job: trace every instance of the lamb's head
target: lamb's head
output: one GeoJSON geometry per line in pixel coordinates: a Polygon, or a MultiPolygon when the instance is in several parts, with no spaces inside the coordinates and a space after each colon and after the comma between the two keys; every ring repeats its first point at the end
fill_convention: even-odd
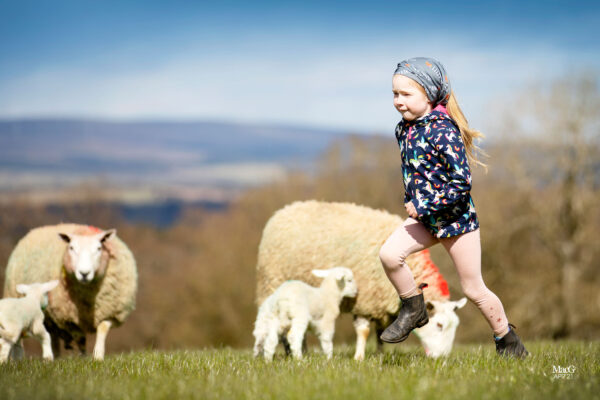
{"type": "Polygon", "coordinates": [[[48,298],[47,293],[49,292],[57,286],[59,282],[58,280],[54,280],[49,282],[41,283],[23,284],[19,284],[15,287],[17,292],[26,296],[39,300],[41,309],[47,307],[48,303],[48,298]]]}
{"type": "Polygon", "coordinates": [[[97,278],[103,277],[111,255],[106,242],[117,233],[115,229],[111,229],[106,231],[101,231],[97,234],[87,235],[59,233],[59,235],[68,245],[63,260],[66,271],[71,274],[74,274],[77,280],[82,283],[88,283],[97,278]]]}
{"type": "Polygon", "coordinates": [[[345,267],[335,267],[330,269],[322,270],[316,269],[311,271],[314,276],[324,278],[334,279],[340,292],[340,297],[356,297],[358,289],[356,284],[354,280],[353,272],[349,269],[345,267]]]}
{"type": "Polygon", "coordinates": [[[429,322],[424,326],[413,331],[419,338],[423,345],[427,356],[435,358],[447,355],[451,352],[455,336],[456,330],[459,324],[459,319],[455,311],[463,307],[466,303],[467,299],[463,298],[457,301],[427,301],[427,309],[429,317],[429,322]]]}

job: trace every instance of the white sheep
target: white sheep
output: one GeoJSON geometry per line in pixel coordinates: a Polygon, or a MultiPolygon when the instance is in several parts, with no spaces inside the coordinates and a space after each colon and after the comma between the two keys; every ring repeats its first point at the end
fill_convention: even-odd
{"type": "Polygon", "coordinates": [[[42,309],[46,307],[48,303],[47,293],[53,289],[58,285],[58,281],[54,280],[46,283],[35,283],[28,285],[17,285],[17,292],[26,296],[22,298],[7,298],[0,300],[0,362],[4,363],[7,361],[11,352],[17,360],[23,356],[23,350],[21,342],[22,338],[29,334],[34,337],[42,343],[43,354],[43,358],[47,360],[53,360],[53,355],[50,336],[44,326],[44,316],[42,309]]]}
{"type": "Polygon", "coordinates": [[[303,282],[295,280],[284,282],[275,292],[265,299],[259,309],[253,333],[255,337],[254,356],[262,354],[267,361],[271,361],[280,337],[284,340],[284,345],[288,344],[292,354],[296,359],[302,358],[302,349],[306,330],[310,328],[319,338],[323,352],[330,360],[333,352],[333,339],[335,328],[335,322],[340,312],[340,303],[344,297],[356,297],[357,290],[352,271],[343,267],[337,267],[326,270],[313,270],[312,274],[323,279],[319,287],[313,287],[303,282]]]}
{"type": "Polygon", "coordinates": [[[21,239],[10,256],[5,276],[4,297],[15,297],[17,284],[37,282],[58,279],[60,284],[50,295],[44,323],[51,336],[53,353],[57,356],[60,350],[60,340],[64,340],[65,348],[71,348],[71,344],[74,340],[81,353],[85,354],[85,341],[87,332],[96,334],[93,358],[100,360],[104,358],[106,337],[110,328],[121,324],[135,307],[135,298],[137,290],[137,272],[135,260],[130,250],[116,235],[116,230],[105,231],[90,226],[71,224],[52,225],[34,229],[21,239]]]}
{"type": "MultiPolygon", "coordinates": [[[[302,280],[310,284],[316,283],[310,272],[314,268],[344,265],[353,271],[359,291],[354,303],[344,301],[341,311],[354,313],[354,325],[357,336],[355,359],[360,360],[364,358],[366,342],[370,331],[371,321],[374,321],[378,336],[397,314],[400,306],[398,295],[386,276],[379,258],[379,250],[388,237],[403,222],[400,217],[386,212],[346,203],[332,203],[313,201],[293,203],[276,212],[269,220],[264,229],[258,252],[256,301],[259,305],[284,281],[292,279],[302,280]]],[[[425,282],[429,285],[424,291],[431,323],[416,330],[428,355],[434,357],[448,354],[451,350],[459,318],[454,311],[467,303],[464,298],[456,302],[449,301],[449,292],[447,284],[430,258],[428,250],[424,250],[408,257],[407,262],[418,284],[425,282]]],[[[383,344],[378,339],[379,349],[383,344]]]]}

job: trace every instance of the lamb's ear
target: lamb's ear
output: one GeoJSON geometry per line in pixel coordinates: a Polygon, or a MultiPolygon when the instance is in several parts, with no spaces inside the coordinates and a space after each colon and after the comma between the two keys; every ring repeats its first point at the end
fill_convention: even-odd
{"type": "Polygon", "coordinates": [[[116,235],[116,229],[109,229],[111,230],[104,231],[101,235],[100,242],[104,242],[113,236],[116,235]]]}
{"type": "Polygon", "coordinates": [[[51,281],[44,283],[42,288],[45,293],[49,292],[55,288],[58,284],[59,282],[58,280],[55,280],[51,281]]]}
{"type": "Polygon", "coordinates": [[[467,299],[468,298],[464,297],[459,300],[455,302],[455,305],[454,310],[460,309],[460,308],[464,307],[467,301],[467,299]]]}
{"type": "Polygon", "coordinates": [[[16,287],[16,291],[21,294],[26,295],[29,289],[29,285],[23,284],[18,284],[16,287]]]}
{"type": "Polygon", "coordinates": [[[71,242],[71,238],[68,234],[62,233],[58,233],[58,234],[62,239],[64,241],[67,243],[69,243],[71,242]]]}
{"type": "Polygon", "coordinates": [[[327,277],[329,274],[329,270],[325,270],[315,269],[311,271],[312,274],[318,277],[323,278],[327,277]]]}

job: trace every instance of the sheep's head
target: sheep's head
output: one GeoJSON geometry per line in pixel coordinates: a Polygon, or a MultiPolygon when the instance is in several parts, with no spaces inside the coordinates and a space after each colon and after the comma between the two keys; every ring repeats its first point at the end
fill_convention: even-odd
{"type": "Polygon", "coordinates": [[[58,280],[54,280],[48,282],[42,283],[22,284],[16,285],[16,291],[21,294],[28,296],[31,296],[35,298],[39,298],[41,309],[47,307],[48,303],[48,298],[47,293],[49,292],[57,286],[59,282],[58,280]]]}
{"type": "Polygon", "coordinates": [[[318,277],[324,278],[331,277],[335,280],[340,291],[341,297],[356,297],[358,289],[357,288],[352,271],[350,269],[343,267],[335,267],[325,270],[320,270],[318,269],[312,270],[312,274],[318,277]]]}
{"type": "Polygon", "coordinates": [[[115,228],[92,235],[86,235],[59,233],[59,235],[68,245],[63,260],[66,271],[71,274],[74,274],[77,280],[82,283],[88,283],[104,275],[110,256],[110,252],[107,246],[107,241],[116,234],[115,228]]]}
{"type": "Polygon", "coordinates": [[[435,358],[449,354],[452,348],[456,330],[459,324],[459,319],[455,311],[463,307],[466,303],[467,299],[463,298],[457,301],[427,301],[427,309],[429,317],[429,322],[424,326],[413,331],[420,339],[424,347],[427,356],[435,358]]]}

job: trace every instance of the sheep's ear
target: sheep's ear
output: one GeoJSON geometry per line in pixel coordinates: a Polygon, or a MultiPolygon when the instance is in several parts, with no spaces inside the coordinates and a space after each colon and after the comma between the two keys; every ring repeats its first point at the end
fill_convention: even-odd
{"type": "Polygon", "coordinates": [[[58,234],[62,239],[64,241],[67,243],[69,243],[71,242],[71,238],[68,234],[62,233],[58,233],[58,234]]]}
{"type": "Polygon", "coordinates": [[[104,243],[107,240],[113,236],[116,235],[116,229],[109,229],[111,230],[104,231],[101,235],[100,242],[104,243]]]}
{"type": "Polygon", "coordinates": [[[459,300],[455,302],[455,305],[454,310],[460,309],[460,308],[464,307],[467,301],[467,298],[464,297],[459,300]]]}
{"type": "Polygon", "coordinates": [[[44,283],[44,284],[42,288],[44,292],[49,292],[54,289],[58,285],[59,281],[58,280],[54,280],[44,283]]]}
{"type": "Polygon", "coordinates": [[[327,277],[329,274],[329,270],[325,270],[315,269],[311,271],[312,274],[318,277],[323,278],[327,277]]]}
{"type": "Polygon", "coordinates": [[[26,295],[29,289],[29,285],[23,284],[18,284],[16,287],[16,291],[21,294],[26,295]]]}
{"type": "Polygon", "coordinates": [[[427,311],[431,312],[432,311],[435,309],[435,305],[431,302],[430,301],[426,301],[426,307],[427,311]]]}

